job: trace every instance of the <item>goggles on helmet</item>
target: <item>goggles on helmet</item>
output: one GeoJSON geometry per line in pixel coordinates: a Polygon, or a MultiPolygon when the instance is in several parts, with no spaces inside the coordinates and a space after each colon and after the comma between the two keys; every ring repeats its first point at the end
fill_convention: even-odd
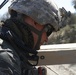
{"type": "Polygon", "coordinates": [[[52,25],[48,24],[46,24],[44,28],[45,32],[46,31],[48,37],[54,30],[54,29],[52,25]]]}

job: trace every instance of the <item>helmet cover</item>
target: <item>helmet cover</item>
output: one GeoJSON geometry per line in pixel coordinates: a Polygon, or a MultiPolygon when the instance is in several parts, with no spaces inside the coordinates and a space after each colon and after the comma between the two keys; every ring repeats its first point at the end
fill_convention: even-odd
{"type": "Polygon", "coordinates": [[[55,29],[57,31],[60,27],[60,23],[61,19],[59,10],[57,6],[53,1],[54,0],[15,0],[9,7],[9,11],[10,13],[12,9],[13,10],[20,13],[24,14],[32,18],[33,20],[42,25],[48,24],[52,25],[55,29]]]}

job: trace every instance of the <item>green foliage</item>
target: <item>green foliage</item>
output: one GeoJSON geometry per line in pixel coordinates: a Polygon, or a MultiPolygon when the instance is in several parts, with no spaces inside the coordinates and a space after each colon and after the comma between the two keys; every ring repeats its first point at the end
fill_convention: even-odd
{"type": "Polygon", "coordinates": [[[69,25],[76,24],[76,13],[72,13],[68,23],[69,25]]]}
{"type": "Polygon", "coordinates": [[[48,44],[56,44],[69,43],[76,43],[76,24],[72,25],[68,25],[60,30],[61,31],[55,32],[51,35],[50,34],[48,44]]]}
{"type": "Polygon", "coordinates": [[[73,0],[72,3],[75,9],[76,9],[76,0],[73,0]]]}
{"type": "Polygon", "coordinates": [[[57,32],[52,33],[49,37],[48,44],[56,44],[69,43],[76,43],[76,13],[72,13],[70,19],[69,17],[67,25],[57,32]]]}

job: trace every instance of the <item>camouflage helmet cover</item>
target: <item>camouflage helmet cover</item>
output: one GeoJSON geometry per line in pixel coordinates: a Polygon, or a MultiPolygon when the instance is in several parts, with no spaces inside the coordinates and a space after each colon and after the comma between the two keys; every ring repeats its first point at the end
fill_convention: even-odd
{"type": "Polygon", "coordinates": [[[12,10],[14,10],[21,13],[26,15],[30,17],[38,23],[42,25],[49,24],[50,24],[56,29],[54,30],[58,30],[60,26],[59,24],[60,20],[60,15],[59,10],[55,3],[51,0],[15,0],[9,7],[9,12],[12,10]]]}

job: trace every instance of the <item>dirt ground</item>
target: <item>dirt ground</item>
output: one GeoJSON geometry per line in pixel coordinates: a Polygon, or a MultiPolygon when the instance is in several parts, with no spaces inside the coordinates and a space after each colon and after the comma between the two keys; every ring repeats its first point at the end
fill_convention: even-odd
{"type": "Polygon", "coordinates": [[[45,66],[47,69],[47,75],[76,75],[76,65],[74,64],[68,64],[62,65],[64,64],[60,65],[55,65],[49,66],[45,66]]]}

